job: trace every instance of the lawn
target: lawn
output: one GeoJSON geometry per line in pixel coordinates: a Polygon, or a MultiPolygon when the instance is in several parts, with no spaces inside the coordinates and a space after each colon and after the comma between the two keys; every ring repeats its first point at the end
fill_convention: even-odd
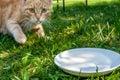
{"type": "Polygon", "coordinates": [[[59,52],[70,49],[75,48],[93,47],[98,48],[103,48],[115,51],[116,52],[120,53],[120,1],[118,0],[89,0],[89,5],[86,7],[84,4],[84,0],[79,1],[77,0],[70,0],[72,1],[66,0],[66,10],[64,13],[61,6],[61,4],[59,9],[57,11],[56,6],[56,2],[54,2],[54,5],[52,11],[51,9],[52,14],[50,19],[43,23],[46,35],[46,37],[42,38],[38,36],[37,36],[31,32],[26,33],[26,34],[28,38],[26,43],[22,45],[19,44],[14,41],[12,37],[5,35],[0,34],[0,80],[120,80],[120,68],[117,69],[111,73],[107,75],[94,77],[93,76],[86,78],[79,77],[70,75],[66,73],[65,73],[54,64],[54,58],[59,52]]]}

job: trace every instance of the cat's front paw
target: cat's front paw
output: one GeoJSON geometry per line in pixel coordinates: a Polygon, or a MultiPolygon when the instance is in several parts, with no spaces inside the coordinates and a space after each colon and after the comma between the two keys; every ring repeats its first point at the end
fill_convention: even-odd
{"type": "Polygon", "coordinates": [[[40,25],[35,26],[33,29],[34,32],[38,35],[44,37],[45,35],[44,30],[42,26],[43,25],[38,24],[40,25]]]}
{"type": "Polygon", "coordinates": [[[35,32],[36,34],[42,37],[46,36],[45,35],[45,33],[43,31],[39,30],[35,32]]]}
{"type": "Polygon", "coordinates": [[[21,44],[24,44],[25,43],[27,39],[25,35],[22,35],[15,37],[15,41],[21,44]]]}

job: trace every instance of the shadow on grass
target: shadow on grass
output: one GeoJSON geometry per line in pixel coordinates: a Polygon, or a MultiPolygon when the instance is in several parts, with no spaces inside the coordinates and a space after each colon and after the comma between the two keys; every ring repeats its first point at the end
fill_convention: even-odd
{"type": "MultiPolygon", "coordinates": [[[[58,34],[54,34],[57,36],[54,38],[62,41],[63,39],[67,40],[69,39],[72,40],[76,39],[77,41],[76,36],[78,36],[77,38],[81,37],[82,39],[82,36],[88,36],[87,39],[91,38],[96,35],[96,33],[100,32],[100,30],[102,30],[103,35],[105,38],[106,34],[109,38],[108,41],[111,38],[111,39],[114,38],[109,36],[108,34],[111,33],[111,34],[116,40],[118,39],[119,41],[120,31],[120,27],[119,29],[120,23],[120,3],[119,1],[117,2],[112,2],[108,3],[104,2],[100,3],[97,3],[93,5],[85,6],[84,3],[77,3],[70,6],[66,6],[66,12],[62,11],[62,7],[58,9],[61,9],[59,10],[54,10],[53,15],[52,13],[52,18],[53,20],[51,21],[52,23],[55,27],[54,31],[60,33],[58,34]],[[87,35],[92,35],[90,36],[87,35]],[[101,29],[99,29],[100,27],[101,29]],[[66,39],[67,37],[68,39],[66,39]]],[[[85,39],[83,39],[83,40],[80,44],[84,42],[85,39]]],[[[85,43],[86,46],[89,45],[85,43]]],[[[104,45],[104,44],[105,43],[101,44],[104,45]]],[[[83,47],[85,46],[80,46],[83,47]]]]}
{"type": "MultiPolygon", "coordinates": [[[[38,41],[36,37],[33,37],[28,39],[29,41],[24,45],[20,45],[13,41],[12,42],[13,39],[7,36],[0,35],[0,49],[1,54],[4,53],[6,54],[6,57],[0,58],[0,63],[2,64],[2,68],[0,70],[0,76],[9,76],[10,78],[10,75],[19,75],[20,77],[20,73],[19,73],[22,68],[26,68],[26,66],[23,66],[21,63],[22,59],[30,52],[32,54],[32,58],[36,56],[43,57],[51,57],[51,59],[53,59],[52,54],[57,54],[57,53],[67,49],[79,47],[99,47],[108,48],[112,46],[120,48],[119,47],[120,45],[118,44],[117,37],[119,40],[120,31],[119,25],[120,27],[120,2],[111,3],[107,3],[103,2],[105,3],[100,3],[93,5],[87,6],[87,7],[82,3],[76,3],[70,6],[66,6],[66,10],[65,12],[61,11],[62,7],[60,7],[60,10],[54,10],[53,14],[52,12],[51,21],[52,27],[49,31],[49,28],[46,27],[46,34],[50,36],[50,39],[44,40],[46,39],[39,39],[38,41]],[[99,26],[105,30],[104,34],[103,36],[108,35],[108,37],[111,37],[108,40],[108,42],[100,40],[98,40],[100,39],[95,37],[96,39],[97,40],[93,40],[95,35],[95,34],[99,32],[99,26]],[[113,28],[115,28],[114,35],[110,36],[108,34],[110,33],[113,28]],[[116,36],[114,40],[112,36],[116,36]],[[33,41],[32,43],[30,42],[33,41]],[[5,68],[7,69],[2,69],[5,68]],[[11,65],[12,63],[12,67],[11,65]]],[[[52,76],[58,75],[53,73],[56,72],[57,68],[54,68],[49,71],[43,70],[46,71],[45,73],[49,72],[46,74],[47,77],[49,73],[52,76]]],[[[28,58],[28,64],[32,64],[29,61],[33,60],[30,58],[28,58]]],[[[43,74],[43,75],[38,74],[39,78],[41,75],[43,76],[45,75],[43,74]]],[[[51,67],[51,65],[47,65],[45,66],[51,67]]],[[[116,50],[119,51],[120,51],[120,50],[116,50]]],[[[57,76],[60,77],[62,76],[57,76]]]]}
{"type": "Polygon", "coordinates": [[[83,4],[85,3],[77,3],[70,6],[66,6],[66,11],[64,11],[66,12],[62,11],[62,7],[61,6],[60,10],[54,10],[53,14],[52,15],[53,23],[55,22],[56,23],[54,24],[59,23],[58,26],[66,27],[67,26],[72,25],[70,24],[78,21],[79,22],[81,20],[87,21],[87,19],[91,17],[92,18],[94,19],[95,17],[95,22],[94,20],[95,24],[97,21],[97,23],[108,22],[111,24],[114,24],[118,22],[120,17],[119,13],[120,11],[120,2],[113,2],[109,3],[103,2],[101,3],[97,3],[93,5],[87,6],[87,7],[83,4]],[[57,19],[57,21],[53,21],[55,20],[57,19]]]}

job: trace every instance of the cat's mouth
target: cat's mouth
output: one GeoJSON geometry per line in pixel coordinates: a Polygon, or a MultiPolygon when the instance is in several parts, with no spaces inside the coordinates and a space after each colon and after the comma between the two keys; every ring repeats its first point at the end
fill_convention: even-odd
{"type": "Polygon", "coordinates": [[[37,24],[40,24],[44,21],[37,21],[37,24]]]}
{"type": "Polygon", "coordinates": [[[33,27],[39,24],[42,24],[43,21],[37,21],[33,23],[32,24],[31,26],[33,27]]]}

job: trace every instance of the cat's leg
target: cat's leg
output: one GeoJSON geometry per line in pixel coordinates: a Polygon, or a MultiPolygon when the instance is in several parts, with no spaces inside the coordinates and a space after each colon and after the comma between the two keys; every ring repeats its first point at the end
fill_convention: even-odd
{"type": "Polygon", "coordinates": [[[45,36],[44,30],[41,24],[37,24],[39,25],[36,25],[33,29],[37,35],[39,35],[43,37],[45,36]]]}
{"type": "Polygon", "coordinates": [[[21,44],[25,43],[27,39],[21,28],[16,21],[11,20],[7,20],[6,23],[6,27],[11,35],[14,37],[15,41],[21,44]]]}

